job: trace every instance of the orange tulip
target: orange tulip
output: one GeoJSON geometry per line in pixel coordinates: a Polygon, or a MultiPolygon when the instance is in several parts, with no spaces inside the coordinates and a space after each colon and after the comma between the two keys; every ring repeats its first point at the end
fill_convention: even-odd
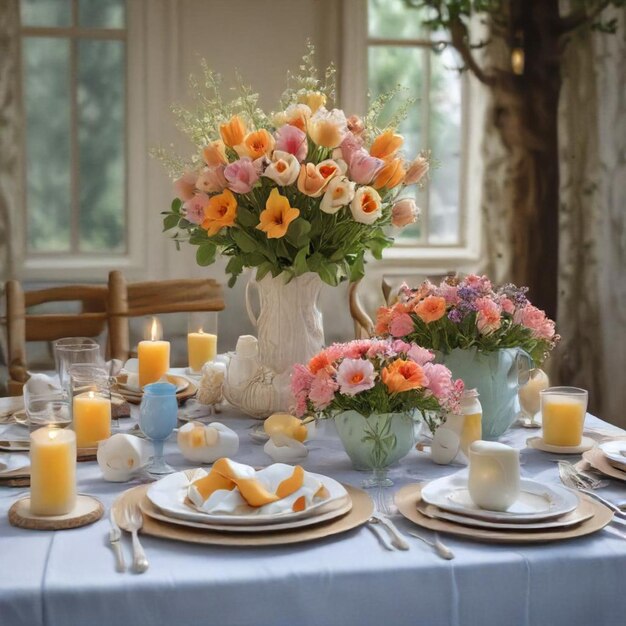
{"type": "Polygon", "coordinates": [[[396,158],[389,161],[381,168],[376,177],[373,184],[374,188],[379,189],[385,187],[390,189],[400,184],[404,179],[406,173],[402,159],[396,158]]]}
{"type": "Polygon", "coordinates": [[[244,139],[246,132],[246,126],[244,121],[237,115],[234,115],[228,123],[220,125],[220,134],[226,146],[233,147],[241,144],[244,139]]]}
{"type": "Polygon", "coordinates": [[[445,298],[437,296],[427,296],[414,307],[415,314],[427,324],[436,321],[444,316],[446,311],[446,303],[445,298]]]}
{"type": "Polygon", "coordinates": [[[225,143],[221,140],[214,140],[202,150],[203,159],[207,166],[211,166],[224,165],[228,163],[225,151],[225,143]]]}
{"type": "Polygon", "coordinates": [[[411,360],[397,359],[388,366],[382,369],[381,376],[383,382],[391,393],[399,393],[424,387],[427,384],[428,380],[421,366],[411,360]]]}
{"type": "Polygon", "coordinates": [[[226,189],[220,194],[212,196],[204,210],[205,218],[202,223],[202,227],[207,230],[209,236],[215,235],[224,227],[233,226],[235,222],[237,203],[234,195],[230,190],[226,189]]]}
{"type": "Polygon", "coordinates": [[[240,145],[236,146],[236,150],[240,156],[247,156],[255,160],[265,155],[269,155],[273,150],[275,145],[275,139],[266,129],[261,130],[248,133],[244,138],[240,145]]]}
{"type": "Polygon", "coordinates": [[[318,170],[313,163],[306,163],[300,170],[297,182],[297,186],[300,192],[311,197],[319,197],[322,193],[328,181],[318,170]]]}
{"type": "Polygon", "coordinates": [[[286,233],[290,223],[298,217],[301,212],[297,209],[291,207],[287,198],[280,195],[278,189],[274,188],[271,193],[266,203],[266,208],[260,213],[260,223],[255,227],[266,233],[268,238],[282,238],[286,233]]]}
{"type": "Polygon", "coordinates": [[[392,130],[388,130],[377,137],[370,148],[370,155],[378,158],[385,159],[393,156],[403,144],[403,138],[400,134],[395,134],[392,130]]]}

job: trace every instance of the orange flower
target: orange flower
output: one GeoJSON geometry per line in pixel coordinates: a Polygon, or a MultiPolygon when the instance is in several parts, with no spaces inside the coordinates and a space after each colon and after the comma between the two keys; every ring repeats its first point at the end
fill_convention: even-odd
{"type": "Polygon", "coordinates": [[[403,138],[400,134],[395,134],[392,130],[388,130],[377,137],[372,144],[370,148],[370,155],[377,158],[386,159],[393,156],[403,144],[403,138]]]}
{"type": "Polygon", "coordinates": [[[233,147],[241,144],[244,139],[246,132],[246,126],[244,121],[239,116],[234,115],[228,123],[220,125],[220,134],[226,146],[233,147]]]}
{"type": "Polygon", "coordinates": [[[376,177],[373,184],[374,188],[379,189],[383,187],[390,189],[400,184],[404,179],[406,173],[402,159],[396,158],[389,161],[381,168],[376,177]]]}
{"type": "Polygon", "coordinates": [[[265,155],[269,155],[273,150],[275,145],[275,141],[272,135],[265,129],[248,133],[245,137],[240,145],[236,146],[236,151],[242,156],[247,156],[254,160],[265,155]]]}
{"type": "Polygon", "coordinates": [[[414,308],[415,314],[427,324],[436,321],[444,316],[446,311],[446,303],[445,298],[431,295],[420,301],[414,308]]]}
{"type": "Polygon", "coordinates": [[[279,194],[278,189],[274,188],[271,193],[266,203],[266,208],[260,213],[260,223],[255,227],[266,233],[268,238],[282,238],[286,233],[290,223],[298,217],[301,212],[297,209],[291,207],[287,198],[279,194]]]}
{"type": "Polygon", "coordinates": [[[399,393],[410,390],[422,388],[427,384],[428,380],[421,366],[411,360],[397,359],[388,366],[382,369],[381,376],[383,382],[391,393],[399,393]]]}
{"type": "Polygon", "coordinates": [[[212,196],[204,210],[205,218],[202,223],[202,227],[207,230],[209,236],[215,235],[224,227],[233,226],[235,222],[237,203],[234,194],[226,188],[222,193],[212,196]]]}
{"type": "Polygon", "coordinates": [[[308,367],[312,374],[317,374],[321,370],[326,369],[330,367],[331,363],[330,357],[322,351],[309,360],[308,367]]]}
{"type": "Polygon", "coordinates": [[[221,140],[214,140],[202,150],[203,159],[207,166],[215,166],[228,164],[228,161],[225,152],[225,143],[221,140]]]}
{"type": "Polygon", "coordinates": [[[319,197],[321,194],[328,181],[318,170],[314,164],[309,162],[304,165],[300,170],[297,182],[297,186],[300,192],[308,196],[315,197],[319,197]]]}

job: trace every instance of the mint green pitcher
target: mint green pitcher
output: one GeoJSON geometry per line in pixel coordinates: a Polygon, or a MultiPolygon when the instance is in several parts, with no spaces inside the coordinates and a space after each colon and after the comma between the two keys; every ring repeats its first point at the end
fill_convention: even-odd
{"type": "Polygon", "coordinates": [[[530,356],[520,348],[505,348],[490,352],[479,351],[475,348],[465,349],[456,348],[446,354],[437,353],[437,362],[442,363],[451,370],[453,378],[463,379],[466,388],[477,388],[483,410],[482,427],[482,438],[489,440],[497,440],[514,422],[518,409],[517,396],[520,378],[524,380],[524,374],[534,366],[530,356]]]}

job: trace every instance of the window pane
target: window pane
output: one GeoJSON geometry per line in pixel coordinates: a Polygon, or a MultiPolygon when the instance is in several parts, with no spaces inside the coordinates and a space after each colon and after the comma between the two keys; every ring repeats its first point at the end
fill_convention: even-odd
{"type": "Polygon", "coordinates": [[[79,45],[78,74],[78,133],[80,160],[79,167],[80,195],[80,251],[104,251],[123,252],[125,248],[124,217],[125,197],[125,145],[124,138],[125,116],[125,56],[124,43],[120,41],[92,40],[80,40],[79,45]]]}
{"type": "Polygon", "coordinates": [[[54,26],[71,26],[72,21],[71,0],[21,0],[20,4],[22,25],[27,26],[47,27],[54,26]]]}
{"type": "MultiPolygon", "coordinates": [[[[381,128],[387,124],[400,105],[402,100],[409,97],[415,100],[405,120],[401,122],[398,130],[404,137],[405,141],[403,151],[407,159],[411,160],[425,147],[422,129],[422,104],[424,100],[424,79],[423,64],[424,54],[422,49],[412,47],[370,46],[368,57],[368,88],[372,99],[391,90],[400,83],[407,89],[392,102],[387,105],[378,123],[381,128]]],[[[402,236],[414,238],[420,236],[419,223],[401,230],[402,236]]],[[[424,206],[424,192],[414,187],[406,191],[413,192],[418,205],[424,206]]]]}
{"type": "Polygon", "coordinates": [[[452,50],[447,49],[441,54],[431,54],[430,133],[432,157],[439,165],[431,171],[429,217],[429,243],[454,244],[459,242],[459,208],[461,140],[461,103],[462,89],[461,78],[456,68],[461,64],[452,50]]]}
{"type": "Polygon", "coordinates": [[[57,38],[36,38],[24,37],[23,42],[23,86],[26,123],[26,186],[28,247],[34,251],[68,251],[70,246],[70,208],[71,204],[70,179],[70,107],[69,40],[57,38]]]}
{"type": "Polygon", "coordinates": [[[405,0],[368,0],[368,29],[370,37],[391,38],[399,39],[406,38],[422,38],[424,34],[421,24],[424,14],[423,9],[407,7],[405,0]]]}
{"type": "Polygon", "coordinates": [[[79,25],[86,27],[109,28],[123,28],[125,23],[125,0],[99,0],[96,2],[93,0],[79,0],[79,25]]]}

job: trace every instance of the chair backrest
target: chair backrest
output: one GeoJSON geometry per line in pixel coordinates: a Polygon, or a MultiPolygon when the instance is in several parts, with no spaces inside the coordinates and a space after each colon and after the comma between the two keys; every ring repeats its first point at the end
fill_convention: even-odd
{"type": "Polygon", "coordinates": [[[130,355],[130,345],[129,318],[169,313],[203,311],[219,311],[225,308],[222,285],[212,279],[195,279],[173,280],[127,283],[123,273],[119,271],[112,271],[109,275],[108,304],[109,326],[109,351],[111,358],[126,360],[130,355]]]}
{"type": "Polygon", "coordinates": [[[26,344],[32,341],[51,341],[70,336],[98,337],[105,328],[107,320],[107,287],[103,285],[67,285],[39,290],[24,292],[20,281],[10,280],[5,284],[6,304],[6,320],[9,376],[8,389],[10,395],[21,395],[23,385],[28,379],[26,344]],[[81,302],[81,311],[77,313],[37,313],[29,312],[30,308],[41,304],[57,302],[75,302],[81,302]]]}
{"type": "MultiPolygon", "coordinates": [[[[360,280],[350,284],[349,291],[349,304],[351,316],[354,322],[355,332],[355,338],[360,339],[374,336],[375,332],[374,328],[375,324],[363,305],[358,293],[360,280]]],[[[427,279],[437,283],[446,278],[455,276],[455,272],[448,272],[444,274],[430,275],[414,275],[408,280],[393,280],[391,277],[383,276],[381,284],[381,304],[388,306],[396,301],[400,287],[403,282],[407,282],[411,286],[416,286],[423,281],[427,279]]]]}

